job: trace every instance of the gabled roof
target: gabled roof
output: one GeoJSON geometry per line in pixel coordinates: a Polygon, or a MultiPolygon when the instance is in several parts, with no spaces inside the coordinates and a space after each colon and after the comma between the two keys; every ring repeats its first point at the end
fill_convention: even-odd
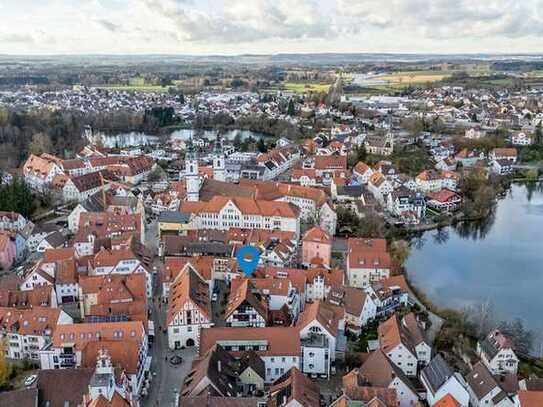
{"type": "Polygon", "coordinates": [[[296,326],[300,331],[315,320],[334,337],[338,336],[339,325],[339,321],[344,318],[344,310],[340,307],[320,301],[317,301],[307,305],[304,311],[299,316],[296,326]]]}
{"type": "Polygon", "coordinates": [[[499,386],[496,380],[482,362],[478,362],[473,368],[466,378],[467,383],[474,393],[479,401],[488,394],[494,389],[499,386]]]}
{"type": "Polygon", "coordinates": [[[397,377],[413,391],[414,395],[418,393],[401,369],[399,369],[381,350],[373,351],[368,358],[360,368],[360,372],[362,379],[373,386],[388,388],[391,382],[397,377]]]}
{"type": "Polygon", "coordinates": [[[404,345],[414,355],[416,355],[415,347],[420,343],[426,341],[413,313],[408,313],[401,321],[396,314],[392,315],[389,319],[381,323],[378,328],[378,335],[380,347],[386,354],[400,344],[404,345]]]}
{"type": "Polygon", "coordinates": [[[216,345],[210,349],[203,357],[195,360],[192,369],[186,377],[181,390],[181,397],[198,396],[209,394],[215,396],[236,397],[238,392],[237,385],[237,372],[235,368],[236,363],[234,358],[220,346],[216,345]],[[202,388],[201,384],[206,378],[209,382],[206,387],[202,388]]]}
{"type": "Polygon", "coordinates": [[[361,375],[359,369],[354,369],[343,377],[343,387],[344,395],[350,400],[363,402],[369,407],[375,406],[382,407],[397,407],[398,403],[397,394],[395,389],[382,387],[368,386],[364,384],[364,379],[361,375]]]}
{"type": "Polygon", "coordinates": [[[0,394],[0,405],[5,406],[30,407],[36,407],[38,404],[38,388],[26,388],[22,389],[2,392],[0,394]]]}
{"type": "Polygon", "coordinates": [[[498,330],[492,330],[487,336],[484,340],[479,343],[483,351],[490,358],[488,359],[492,359],[497,355],[500,350],[507,349],[514,349],[510,338],[498,330]]]}
{"type": "Polygon", "coordinates": [[[204,281],[191,269],[187,269],[183,273],[170,287],[170,295],[168,311],[167,323],[171,324],[178,313],[184,309],[185,304],[189,302],[194,306],[209,320],[211,320],[212,314],[211,309],[211,305],[209,297],[209,285],[204,281]]]}
{"type": "Polygon", "coordinates": [[[270,389],[270,397],[271,405],[275,407],[284,405],[284,399],[287,398],[287,403],[294,401],[298,402],[303,407],[320,407],[320,389],[318,385],[299,371],[296,367],[292,367],[291,369],[278,379],[274,383],[270,389]]]}
{"type": "Polygon", "coordinates": [[[51,336],[55,332],[60,314],[62,310],[44,307],[33,307],[26,309],[0,308],[0,327],[8,332],[16,332],[22,335],[51,336]]]}
{"type": "Polygon", "coordinates": [[[519,407],[539,407],[543,406],[543,391],[528,391],[522,390],[518,392],[518,397],[520,405],[519,407]]]}
{"type": "Polygon", "coordinates": [[[122,369],[124,371],[128,374],[137,374],[139,362],[138,356],[139,352],[139,343],[127,341],[97,341],[93,342],[89,342],[82,351],[81,360],[81,367],[86,368],[94,368],[96,365],[96,361],[101,351],[106,350],[111,359],[113,367],[122,369]]]}
{"type": "Polygon", "coordinates": [[[366,299],[367,293],[363,290],[358,288],[340,285],[331,288],[328,297],[328,302],[334,304],[342,306],[347,314],[357,317],[361,315],[366,299]]]}
{"type": "MultiPolygon", "coordinates": [[[[233,344],[237,343],[258,342],[266,343],[266,350],[254,350],[260,356],[300,356],[301,348],[300,344],[299,331],[296,327],[277,327],[255,328],[237,328],[226,327],[224,328],[205,328],[201,330],[200,339],[200,354],[203,355],[212,347],[216,344],[221,344],[228,343],[233,344]]],[[[240,351],[229,351],[235,355],[240,355],[240,351]]]]}
{"type": "Polygon", "coordinates": [[[275,216],[279,217],[296,218],[299,216],[299,209],[292,204],[284,202],[276,202],[265,200],[258,200],[251,198],[245,198],[241,197],[233,198],[218,196],[214,196],[210,201],[206,202],[200,201],[195,202],[183,201],[180,207],[180,212],[189,214],[212,213],[219,213],[225,206],[231,202],[242,214],[247,215],[275,216]]]}
{"type": "Polygon", "coordinates": [[[142,273],[136,273],[134,274],[111,274],[100,276],[80,276],[79,283],[83,296],[87,296],[92,295],[96,302],[91,301],[89,314],[84,317],[93,316],[97,316],[102,317],[116,315],[120,315],[125,316],[131,320],[147,321],[146,300],[146,276],[142,273]]]}
{"type": "Polygon", "coordinates": [[[126,322],[113,322],[91,323],[85,323],[58,325],[54,333],[52,342],[54,347],[59,347],[65,344],[73,344],[75,349],[82,350],[88,342],[103,341],[121,341],[119,342],[133,341],[141,343],[145,330],[143,323],[140,321],[130,321],[126,322]]]}
{"type": "Polygon", "coordinates": [[[454,372],[447,363],[441,355],[442,354],[437,354],[430,362],[422,371],[421,374],[425,381],[430,387],[430,391],[434,394],[448,381],[451,376],[453,376],[454,372]]]}
{"type": "Polygon", "coordinates": [[[250,350],[244,352],[239,359],[240,366],[239,367],[239,374],[241,374],[248,369],[251,369],[263,379],[265,379],[265,362],[259,357],[255,351],[250,350]]]}
{"type": "Polygon", "coordinates": [[[434,407],[461,407],[461,405],[451,394],[447,394],[439,400],[432,406],[434,407]]]}
{"type": "Polygon", "coordinates": [[[347,168],[347,156],[330,155],[328,156],[319,155],[315,157],[315,161],[314,168],[321,170],[339,169],[346,170],[347,168]]]}
{"type": "Polygon", "coordinates": [[[303,237],[303,241],[306,242],[316,242],[326,244],[330,244],[331,242],[331,238],[329,234],[323,229],[319,226],[314,226],[305,233],[303,237]]]}
{"type": "Polygon", "coordinates": [[[4,307],[23,308],[39,306],[51,306],[52,294],[53,287],[49,285],[39,285],[30,290],[23,291],[18,289],[6,289],[0,288],[0,307],[4,307]]]}
{"type": "Polygon", "coordinates": [[[350,238],[348,241],[348,265],[350,269],[365,268],[373,269],[377,267],[386,269],[391,267],[391,258],[387,250],[387,244],[385,239],[374,239],[350,238]]]}
{"type": "Polygon", "coordinates": [[[239,278],[241,279],[234,279],[231,283],[230,293],[224,316],[226,320],[231,315],[245,302],[258,312],[266,322],[268,319],[268,311],[266,303],[259,300],[253,293],[254,288],[249,279],[239,278]]]}
{"type": "Polygon", "coordinates": [[[198,256],[196,257],[166,257],[164,270],[162,274],[162,280],[165,282],[170,282],[176,280],[184,270],[191,269],[196,271],[199,276],[206,281],[210,281],[212,279],[213,263],[213,257],[209,256],[198,256]]]}

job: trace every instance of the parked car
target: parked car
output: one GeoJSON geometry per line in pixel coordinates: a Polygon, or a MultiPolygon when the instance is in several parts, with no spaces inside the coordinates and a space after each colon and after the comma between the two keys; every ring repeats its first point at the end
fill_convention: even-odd
{"type": "Polygon", "coordinates": [[[29,376],[25,379],[24,384],[26,386],[31,386],[37,379],[37,375],[34,374],[29,376]]]}
{"type": "Polygon", "coordinates": [[[172,365],[180,365],[183,361],[182,357],[178,356],[179,355],[175,355],[171,357],[170,360],[169,360],[172,365]]]}

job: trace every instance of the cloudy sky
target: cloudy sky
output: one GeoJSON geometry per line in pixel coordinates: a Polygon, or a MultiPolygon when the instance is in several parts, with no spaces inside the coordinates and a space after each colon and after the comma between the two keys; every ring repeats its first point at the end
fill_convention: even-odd
{"type": "Polygon", "coordinates": [[[543,52],[543,0],[182,0],[0,0],[0,54],[81,54],[92,53],[115,54],[162,53],[189,54],[217,54],[311,52],[418,52],[441,53],[480,52],[500,53],[543,52]]]}

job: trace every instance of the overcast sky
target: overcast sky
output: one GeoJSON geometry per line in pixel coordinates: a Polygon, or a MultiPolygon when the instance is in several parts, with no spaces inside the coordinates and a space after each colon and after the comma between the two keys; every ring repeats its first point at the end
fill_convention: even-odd
{"type": "Polygon", "coordinates": [[[179,54],[217,54],[315,52],[404,52],[453,53],[476,52],[499,53],[543,52],[543,0],[0,0],[0,53],[17,54],[78,54],[93,53],[116,54],[164,53],[179,54]]]}

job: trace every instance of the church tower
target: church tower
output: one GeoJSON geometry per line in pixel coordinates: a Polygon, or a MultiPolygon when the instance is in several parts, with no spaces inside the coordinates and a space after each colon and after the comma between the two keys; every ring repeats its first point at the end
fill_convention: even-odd
{"type": "Polygon", "coordinates": [[[185,173],[186,191],[187,201],[199,201],[200,181],[198,166],[198,160],[196,152],[191,139],[187,143],[185,159],[185,173]]]}
{"type": "Polygon", "coordinates": [[[213,154],[213,179],[219,181],[225,182],[226,180],[225,156],[221,139],[218,133],[213,154]]]}
{"type": "Polygon", "coordinates": [[[89,383],[89,395],[92,400],[96,400],[102,395],[107,401],[111,401],[115,392],[115,382],[114,369],[109,355],[106,350],[100,349],[98,353],[96,369],[89,383]]]}

